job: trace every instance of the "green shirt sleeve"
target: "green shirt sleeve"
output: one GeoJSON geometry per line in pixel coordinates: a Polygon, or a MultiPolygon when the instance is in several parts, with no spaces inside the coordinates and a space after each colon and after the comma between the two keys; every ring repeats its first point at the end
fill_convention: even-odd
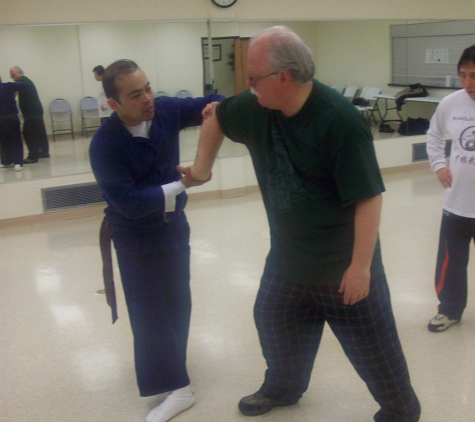
{"type": "Polygon", "coordinates": [[[216,115],[222,131],[226,137],[235,142],[242,143],[248,145],[255,128],[258,123],[258,119],[262,117],[264,109],[258,104],[256,97],[248,90],[236,96],[231,97],[218,104],[216,111],[216,115]]]}

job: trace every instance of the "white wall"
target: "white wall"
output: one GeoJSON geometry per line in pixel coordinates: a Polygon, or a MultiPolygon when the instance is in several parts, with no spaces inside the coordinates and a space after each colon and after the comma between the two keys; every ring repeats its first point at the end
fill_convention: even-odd
{"type": "Polygon", "coordinates": [[[155,36],[155,51],[154,58],[156,65],[156,82],[157,90],[163,90],[168,92],[173,96],[177,91],[185,89],[191,92],[195,96],[203,96],[203,72],[202,61],[201,38],[207,36],[207,28],[204,22],[197,23],[168,23],[154,24],[155,36]]]}
{"type": "MultiPolygon", "coordinates": [[[[0,28],[0,62],[2,66],[0,74],[4,83],[10,79],[9,68],[15,65],[20,66],[24,71],[26,76],[30,77],[36,85],[45,110],[53,99],[61,97],[78,103],[83,94],[83,89],[80,52],[78,48],[78,28],[74,26],[43,26],[41,27],[24,27],[0,28]]],[[[45,122],[48,126],[48,133],[51,133],[49,112],[45,117],[45,122]]],[[[76,127],[80,128],[79,120],[76,120],[76,127]]]]}
{"type": "Polygon", "coordinates": [[[233,7],[222,9],[212,5],[211,0],[122,0],[83,0],[79,1],[59,0],[2,0],[0,19],[0,25],[68,23],[128,22],[135,21],[231,19],[238,20],[306,20],[375,19],[475,19],[475,10],[472,0],[417,0],[307,0],[239,0],[233,7]]]}
{"type": "Polygon", "coordinates": [[[389,20],[379,20],[377,21],[355,21],[319,22],[317,29],[317,47],[314,53],[317,69],[318,77],[330,86],[339,83],[363,86],[368,85],[385,87],[390,82],[391,48],[389,26],[396,22],[389,20]]]}
{"type": "Polygon", "coordinates": [[[154,91],[167,91],[172,95],[185,88],[197,96],[203,95],[203,73],[201,57],[201,37],[207,36],[206,22],[187,22],[185,23],[141,23],[51,26],[0,27],[0,75],[4,81],[9,80],[9,67],[19,65],[36,86],[45,111],[45,121],[48,133],[51,133],[50,116],[48,108],[51,101],[59,97],[67,100],[73,108],[74,125],[75,131],[80,131],[80,119],[79,100],[85,96],[97,97],[100,91],[100,85],[93,77],[92,69],[99,64],[106,66],[116,60],[124,58],[135,60],[146,73],[154,91]]]}

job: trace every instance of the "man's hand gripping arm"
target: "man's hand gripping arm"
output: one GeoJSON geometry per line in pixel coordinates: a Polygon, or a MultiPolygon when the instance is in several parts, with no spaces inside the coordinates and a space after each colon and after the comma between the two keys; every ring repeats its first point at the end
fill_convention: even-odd
{"type": "Polygon", "coordinates": [[[339,292],[344,294],[343,300],[345,305],[352,305],[368,296],[370,287],[370,269],[379,229],[380,217],[382,205],[382,195],[360,201],[356,204],[355,219],[355,233],[354,246],[351,264],[344,274],[340,287],[339,292]]]}

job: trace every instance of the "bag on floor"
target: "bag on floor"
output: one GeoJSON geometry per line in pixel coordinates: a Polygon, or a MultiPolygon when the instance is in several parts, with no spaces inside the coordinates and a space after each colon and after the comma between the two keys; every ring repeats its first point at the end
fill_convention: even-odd
{"type": "Polygon", "coordinates": [[[417,135],[421,135],[426,134],[430,124],[429,120],[423,118],[419,118],[415,119],[408,117],[407,121],[403,121],[400,125],[398,129],[398,133],[405,136],[417,135]]]}
{"type": "Polygon", "coordinates": [[[352,100],[352,104],[356,106],[364,107],[368,107],[370,106],[370,102],[361,97],[357,97],[352,100]]]}

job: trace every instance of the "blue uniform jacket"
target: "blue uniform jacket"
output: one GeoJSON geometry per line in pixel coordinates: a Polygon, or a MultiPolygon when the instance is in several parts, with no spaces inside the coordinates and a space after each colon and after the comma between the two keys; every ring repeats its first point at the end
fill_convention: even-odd
{"type": "Polygon", "coordinates": [[[5,82],[7,83],[0,83],[0,116],[6,116],[11,115],[18,114],[18,110],[17,105],[15,98],[15,92],[16,92],[24,88],[26,85],[19,83],[5,82]]]}
{"type": "Polygon", "coordinates": [[[165,224],[165,205],[162,185],[178,180],[182,177],[175,167],[179,164],[179,131],[185,128],[200,125],[202,121],[201,112],[207,103],[224,100],[222,95],[213,94],[202,98],[193,98],[157,97],[154,104],[155,113],[149,133],[150,139],[133,136],[122,123],[117,114],[113,113],[97,131],[90,144],[90,159],[93,172],[108,205],[105,212],[113,231],[137,232],[166,226],[171,229],[175,225],[182,225],[186,220],[183,211],[187,200],[186,191],[177,196],[175,212],[167,213],[166,220],[170,222],[165,224]]]}

